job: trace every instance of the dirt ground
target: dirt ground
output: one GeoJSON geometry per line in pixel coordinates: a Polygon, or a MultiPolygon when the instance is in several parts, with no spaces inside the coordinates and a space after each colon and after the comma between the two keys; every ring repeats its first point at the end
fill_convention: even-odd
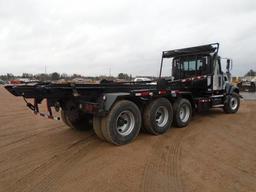
{"type": "Polygon", "coordinates": [[[0,188],[0,192],[25,191],[46,192],[68,191],[82,192],[89,191],[107,191],[111,192],[118,191],[155,191],[192,192],[196,191],[205,192],[209,191],[250,192],[256,191],[256,101],[242,101],[240,111],[236,114],[228,115],[217,109],[203,115],[195,115],[189,126],[183,129],[171,128],[166,134],[159,136],[154,136],[147,134],[140,134],[133,143],[123,146],[117,147],[99,140],[92,131],[78,132],[69,128],[59,121],[50,120],[35,116],[26,108],[22,99],[13,96],[0,87],[0,188]]]}

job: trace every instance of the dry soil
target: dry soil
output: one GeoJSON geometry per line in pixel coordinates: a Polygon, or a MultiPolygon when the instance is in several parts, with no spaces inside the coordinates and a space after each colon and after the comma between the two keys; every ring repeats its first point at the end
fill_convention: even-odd
{"type": "Polygon", "coordinates": [[[118,147],[101,141],[95,136],[92,130],[85,132],[78,132],[66,126],[60,121],[50,120],[35,116],[26,108],[22,98],[14,97],[0,87],[0,192],[27,191],[39,192],[43,191],[52,192],[65,191],[69,192],[102,191],[116,192],[129,191],[157,191],[190,192],[197,191],[204,192],[208,191],[251,192],[256,191],[256,101],[242,101],[240,111],[236,114],[225,114],[219,109],[213,110],[206,114],[195,115],[189,126],[183,129],[173,128],[163,135],[157,136],[141,133],[133,143],[118,147]]]}

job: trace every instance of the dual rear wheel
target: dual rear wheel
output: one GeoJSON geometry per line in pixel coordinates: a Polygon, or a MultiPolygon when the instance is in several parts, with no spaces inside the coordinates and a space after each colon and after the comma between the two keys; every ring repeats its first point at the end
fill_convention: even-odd
{"type": "Polygon", "coordinates": [[[184,127],[188,125],[191,119],[192,115],[192,108],[191,104],[189,100],[184,98],[180,98],[175,101],[173,106],[174,110],[174,124],[175,126],[180,128],[184,127]]]}
{"type": "Polygon", "coordinates": [[[134,139],[136,138],[139,133],[142,121],[141,114],[140,110],[136,104],[130,101],[126,100],[121,100],[123,101],[118,101],[113,107],[107,116],[103,117],[94,117],[93,120],[93,128],[97,136],[101,139],[117,145],[121,145],[129,143],[134,139]]]}
{"type": "Polygon", "coordinates": [[[158,98],[149,103],[144,109],[142,116],[141,112],[137,105],[133,102],[128,100],[122,100],[117,102],[113,107],[107,116],[103,117],[93,117],[93,127],[94,131],[99,138],[103,140],[107,141],[116,145],[121,145],[129,143],[137,137],[143,124],[143,126],[148,133],[155,135],[163,134],[170,128],[173,121],[177,127],[183,127],[187,125],[190,120],[192,112],[191,106],[189,101],[185,99],[179,100],[178,104],[174,105],[174,110],[172,105],[168,99],[164,98],[158,98]],[[177,112],[180,115],[176,115],[177,112]]]}
{"type": "Polygon", "coordinates": [[[165,98],[161,98],[154,100],[148,104],[145,108],[143,115],[143,119],[144,127],[149,134],[157,135],[165,133],[171,126],[173,119],[173,109],[171,104],[169,100],[165,98]]]}
{"type": "Polygon", "coordinates": [[[163,134],[170,128],[173,122],[178,127],[182,127],[186,126],[189,122],[191,117],[192,111],[190,102],[186,99],[179,99],[172,105],[168,99],[164,98],[157,98],[146,105],[142,113],[138,106],[132,101],[126,100],[117,101],[112,108],[108,114],[104,117],[93,116],[86,114],[82,112],[72,103],[67,103],[65,106],[65,110],[61,111],[61,115],[64,123],[70,127],[79,130],[84,130],[91,126],[90,125],[91,120],[92,120],[94,132],[101,140],[107,141],[116,145],[121,145],[129,143],[136,138],[139,133],[142,125],[148,133],[155,135],[163,134]]]}

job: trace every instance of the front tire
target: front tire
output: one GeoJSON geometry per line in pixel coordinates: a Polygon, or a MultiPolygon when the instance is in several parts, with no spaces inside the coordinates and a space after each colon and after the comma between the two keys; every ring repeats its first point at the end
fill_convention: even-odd
{"type": "Polygon", "coordinates": [[[126,100],[122,100],[117,102],[106,117],[102,118],[101,125],[101,129],[104,137],[107,141],[116,145],[122,145],[130,143],[130,142],[136,138],[140,131],[142,118],[141,117],[141,113],[139,109],[136,104],[130,101],[126,100]]]}
{"type": "Polygon", "coordinates": [[[189,100],[184,98],[180,98],[176,100],[173,106],[174,108],[174,122],[175,126],[179,127],[180,128],[184,127],[188,125],[191,119],[192,115],[192,108],[191,104],[189,100]]]}
{"type": "Polygon", "coordinates": [[[227,96],[226,101],[224,105],[224,109],[223,107],[225,113],[236,113],[238,110],[240,106],[240,99],[237,93],[232,93],[232,94],[227,96]]]}
{"type": "Polygon", "coordinates": [[[146,107],[143,116],[143,120],[145,129],[151,134],[156,135],[162,134],[166,132],[171,126],[173,119],[173,111],[172,106],[168,99],[164,98],[160,98],[153,101],[148,105],[146,107]]]}

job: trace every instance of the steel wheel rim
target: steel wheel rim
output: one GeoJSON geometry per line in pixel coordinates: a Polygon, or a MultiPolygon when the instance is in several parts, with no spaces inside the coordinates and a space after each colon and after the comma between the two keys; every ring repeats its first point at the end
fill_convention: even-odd
{"type": "Polygon", "coordinates": [[[188,105],[184,104],[181,106],[179,113],[180,119],[183,123],[184,123],[188,121],[190,115],[190,111],[188,105]]]}
{"type": "Polygon", "coordinates": [[[126,136],[130,134],[134,128],[135,126],[135,118],[132,112],[130,111],[124,111],[120,113],[117,118],[116,123],[116,129],[118,133],[119,134],[123,136],[126,136]]]}
{"type": "Polygon", "coordinates": [[[169,117],[168,111],[166,107],[162,106],[161,106],[157,108],[155,118],[156,123],[159,127],[163,127],[167,124],[169,117]]]}
{"type": "Polygon", "coordinates": [[[236,109],[238,105],[238,101],[237,98],[233,97],[232,97],[230,101],[230,106],[232,110],[235,110],[236,109]]]}

